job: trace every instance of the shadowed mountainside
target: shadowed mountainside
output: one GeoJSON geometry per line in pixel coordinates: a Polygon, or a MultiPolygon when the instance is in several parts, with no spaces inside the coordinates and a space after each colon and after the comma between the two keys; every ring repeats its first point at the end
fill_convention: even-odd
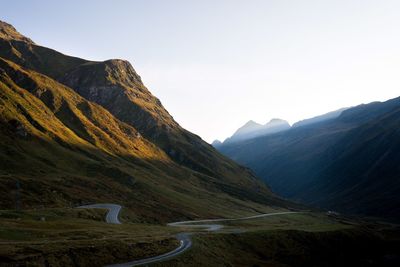
{"type": "Polygon", "coordinates": [[[288,198],[316,206],[349,213],[381,217],[399,220],[400,194],[400,153],[400,97],[382,103],[376,102],[344,110],[339,117],[325,121],[294,127],[290,130],[282,133],[256,138],[239,143],[219,146],[219,150],[233,159],[251,168],[269,184],[274,191],[288,198]]]}
{"type": "Polygon", "coordinates": [[[342,113],[344,111],[349,108],[343,108],[333,111],[317,116],[307,119],[302,120],[297,122],[292,125],[292,127],[295,127],[304,126],[321,122],[339,117],[342,113]]]}

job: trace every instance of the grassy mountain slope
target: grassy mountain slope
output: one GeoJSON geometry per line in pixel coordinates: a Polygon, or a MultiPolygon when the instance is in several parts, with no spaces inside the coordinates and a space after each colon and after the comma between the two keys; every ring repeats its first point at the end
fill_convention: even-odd
{"type": "Polygon", "coordinates": [[[25,42],[12,39],[21,35],[9,24],[0,23],[0,28],[8,28],[9,38],[1,40],[12,45],[18,41],[18,46],[12,47],[20,57],[16,59],[3,51],[1,56],[18,64],[41,73],[70,87],[88,100],[99,104],[108,110],[118,119],[134,127],[146,138],[165,151],[177,163],[211,176],[221,176],[248,187],[254,187],[254,178],[250,172],[238,166],[232,161],[218,153],[214,148],[203,141],[197,136],[187,131],[178,125],[164,108],[159,100],[151,94],[143,84],[140,77],[126,60],[110,60],[103,62],[94,62],[64,55],[54,50],[38,46],[31,41],[25,42]],[[244,182],[248,179],[241,179],[242,176],[252,177],[250,183],[244,182]]]}
{"type": "Polygon", "coordinates": [[[338,118],[331,120],[310,125],[296,127],[284,133],[254,139],[235,145],[225,145],[219,148],[222,152],[236,160],[254,169],[262,178],[269,183],[274,191],[292,199],[322,207],[351,213],[399,219],[400,188],[399,184],[400,134],[398,130],[400,123],[400,97],[381,103],[377,102],[352,108],[344,111],[338,118]]]}
{"type": "Polygon", "coordinates": [[[111,60],[103,62],[92,62],[67,56],[50,49],[38,46],[28,39],[20,36],[9,24],[0,23],[1,28],[0,42],[2,46],[12,47],[8,50],[0,49],[0,84],[1,88],[0,131],[0,188],[1,208],[8,209],[15,205],[16,181],[20,181],[22,204],[25,208],[73,206],[85,202],[116,202],[127,206],[132,214],[132,219],[138,221],[164,222],[180,218],[231,216],[269,210],[271,206],[285,206],[289,204],[279,199],[247,169],[221,155],[198,137],[181,128],[161,105],[160,101],[147,90],[128,62],[120,60],[111,60]],[[75,85],[73,89],[65,84],[75,85]]]}
{"type": "Polygon", "coordinates": [[[140,77],[128,62],[123,60],[108,60],[104,62],[95,62],[65,55],[54,50],[39,46],[17,32],[11,25],[1,22],[0,27],[5,34],[0,39],[0,56],[27,68],[34,70],[62,83],[73,89],[88,100],[99,104],[108,110],[118,119],[136,128],[141,134],[161,148],[174,160],[178,163],[209,175],[217,175],[226,176],[229,171],[232,180],[246,173],[237,168],[232,168],[235,164],[215,151],[212,147],[195,135],[180,127],[162,105],[160,101],[149,92],[142,82],[140,77]]]}
{"type": "MultiPolygon", "coordinates": [[[[72,88],[85,98],[102,106],[108,110],[118,119],[138,129],[143,136],[155,144],[167,153],[169,157],[179,164],[207,175],[228,177],[235,183],[240,182],[236,178],[245,175],[250,175],[245,170],[234,167],[233,163],[219,153],[215,153],[215,149],[200,138],[179,126],[157,98],[153,96],[143,84],[140,77],[126,60],[109,60],[104,62],[92,62],[83,64],[66,73],[60,82],[72,88]]],[[[244,186],[255,186],[249,184],[244,186]]]]}

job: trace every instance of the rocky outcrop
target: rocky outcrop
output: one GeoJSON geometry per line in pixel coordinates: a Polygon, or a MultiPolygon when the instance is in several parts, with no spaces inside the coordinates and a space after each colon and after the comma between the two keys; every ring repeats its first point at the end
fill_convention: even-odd
{"type": "Polygon", "coordinates": [[[155,131],[178,126],[169,114],[164,108],[159,100],[151,94],[143,84],[140,77],[136,72],[128,61],[115,59],[102,62],[87,62],[67,72],[60,80],[60,82],[72,88],[82,96],[89,100],[99,104],[103,106],[119,119],[135,127],[145,136],[151,139],[155,131]]]}
{"type": "Polygon", "coordinates": [[[0,38],[6,40],[13,40],[22,41],[27,43],[34,44],[32,40],[26,37],[21,34],[11,25],[7,23],[0,20],[0,38]]]}

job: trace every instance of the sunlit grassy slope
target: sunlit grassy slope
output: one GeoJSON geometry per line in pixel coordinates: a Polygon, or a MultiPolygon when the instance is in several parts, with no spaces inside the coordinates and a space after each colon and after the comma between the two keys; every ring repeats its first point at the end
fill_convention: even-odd
{"type": "Polygon", "coordinates": [[[128,62],[121,60],[111,60],[103,62],[92,62],[67,56],[50,49],[38,46],[28,39],[23,37],[11,26],[1,22],[0,42],[4,49],[0,50],[0,207],[9,209],[15,206],[17,180],[20,182],[21,208],[54,207],[69,207],[91,202],[114,202],[124,205],[134,215],[132,219],[137,221],[162,222],[186,218],[231,216],[252,214],[273,209],[284,209],[293,205],[274,196],[267,187],[247,169],[238,165],[220,154],[216,150],[196,136],[181,128],[161,105],[160,101],[151,94],[128,62]]]}

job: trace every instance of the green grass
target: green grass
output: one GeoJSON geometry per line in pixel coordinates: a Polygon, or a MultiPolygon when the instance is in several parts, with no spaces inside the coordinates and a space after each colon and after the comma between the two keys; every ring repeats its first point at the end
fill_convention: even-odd
{"type": "MultiPolygon", "coordinates": [[[[229,161],[221,158],[211,164],[220,167],[227,173],[215,173],[211,176],[182,166],[173,161],[159,148],[144,138],[132,138],[136,132],[134,128],[118,120],[102,107],[86,100],[68,88],[45,76],[26,70],[6,60],[0,60],[0,66],[8,71],[0,77],[0,106],[4,107],[0,115],[0,172],[0,207],[6,209],[14,206],[16,179],[21,183],[21,200],[23,208],[54,207],[76,206],[83,202],[97,203],[108,202],[121,204],[130,209],[130,219],[137,222],[160,223],[176,220],[195,218],[239,217],[277,209],[272,207],[292,205],[274,196],[244,169],[229,161]],[[28,136],[24,138],[17,135],[14,124],[25,128],[28,136]],[[14,77],[17,72],[22,78],[14,77]]],[[[207,151],[217,157],[223,157],[208,146],[207,151]]]]}
{"type": "Polygon", "coordinates": [[[347,229],[353,227],[352,225],[340,223],[336,220],[322,213],[310,212],[306,212],[304,213],[279,215],[261,218],[252,220],[236,221],[229,222],[225,223],[227,229],[236,228],[247,231],[272,230],[297,230],[313,232],[316,231],[330,231],[334,230],[347,229]]]}
{"type": "MultiPolygon", "coordinates": [[[[153,266],[321,266],[334,252],[341,256],[329,266],[338,266],[348,263],[358,266],[366,260],[380,261],[384,253],[392,253],[396,255],[395,246],[399,244],[400,236],[395,228],[386,226],[387,235],[378,234],[383,227],[367,225],[333,218],[322,213],[306,212],[308,213],[279,215],[242,221],[224,222],[225,226],[221,232],[211,233],[199,230],[192,236],[193,246],[189,251],[171,260],[153,266]],[[354,254],[348,253],[356,248],[354,254]],[[390,234],[390,242],[386,238],[390,234]]],[[[175,233],[188,230],[183,227],[168,227],[163,225],[128,222],[127,218],[134,215],[128,210],[123,209],[123,225],[111,225],[104,222],[106,211],[99,209],[57,209],[27,210],[20,212],[8,210],[0,210],[0,262],[11,263],[28,263],[28,266],[43,266],[48,263],[52,266],[100,266],[106,264],[122,262],[159,255],[178,247],[178,242],[174,238],[175,233]]]]}
{"type": "Polygon", "coordinates": [[[275,267],[292,266],[296,267],[323,266],[391,266],[387,255],[393,255],[394,259],[399,258],[398,248],[400,244],[399,231],[396,229],[397,238],[393,238],[393,231],[386,235],[381,232],[382,228],[367,229],[365,225],[353,224],[344,224],[322,214],[309,213],[311,214],[291,214],[286,217],[282,216],[271,217],[238,223],[231,223],[226,229],[226,233],[218,233],[198,234],[193,236],[193,247],[186,253],[170,261],[154,264],[155,267],[206,266],[266,266],[275,267]],[[235,227],[238,227],[245,232],[233,233],[228,231],[235,227]]]}
{"type": "Polygon", "coordinates": [[[400,243],[399,229],[383,225],[373,224],[369,225],[347,220],[343,218],[337,219],[322,213],[308,213],[280,215],[242,221],[225,222],[223,231],[218,233],[199,233],[193,236],[193,248],[179,257],[166,262],[154,264],[155,267],[182,266],[270,266],[278,267],[291,266],[307,267],[312,266],[387,266],[387,255],[399,255],[397,249],[400,243]],[[387,227],[392,229],[385,234],[387,227]]]}
{"type": "MultiPolygon", "coordinates": [[[[23,208],[76,206],[82,203],[92,203],[109,202],[121,204],[131,210],[131,219],[138,222],[161,223],[183,219],[229,217],[244,216],[271,210],[270,206],[287,208],[295,205],[278,198],[246,169],[219,154],[210,146],[191,133],[186,132],[177,125],[158,101],[147,89],[121,86],[118,90],[120,97],[110,98],[110,106],[97,104],[47,76],[24,68],[8,60],[0,58],[0,66],[5,70],[0,76],[0,168],[3,175],[0,179],[0,208],[9,209],[14,206],[16,179],[21,183],[21,200],[23,208]],[[135,92],[143,96],[125,100],[125,92],[135,92]],[[125,120],[113,113],[116,109],[123,111],[125,120]],[[146,129],[152,121],[155,133],[146,129]],[[167,155],[171,150],[175,151],[177,159],[167,155]],[[120,106],[114,99],[124,99],[120,106]],[[160,120],[164,115],[168,118],[161,124],[160,120]],[[154,133],[160,136],[152,139],[154,133]],[[137,135],[139,129],[141,138],[137,135]]],[[[112,72],[124,82],[127,77],[123,78],[125,63],[117,61],[112,72]]],[[[79,73],[94,83],[106,79],[111,72],[107,71],[94,78],[91,73],[79,73]]],[[[102,68],[109,63],[95,63],[102,68]]],[[[106,81],[102,86],[110,86],[106,81]]]]}
{"type": "Polygon", "coordinates": [[[93,209],[48,209],[44,210],[29,210],[21,212],[9,211],[4,210],[0,211],[0,262],[11,263],[27,263],[42,265],[46,260],[52,266],[71,266],[73,260],[87,267],[91,261],[98,265],[141,258],[160,254],[171,250],[178,246],[178,242],[174,238],[174,234],[180,230],[164,226],[148,224],[126,223],[119,225],[112,225],[104,222],[105,210],[93,209]],[[106,251],[114,251],[111,255],[106,251]],[[41,218],[45,218],[44,222],[41,218]]]}

